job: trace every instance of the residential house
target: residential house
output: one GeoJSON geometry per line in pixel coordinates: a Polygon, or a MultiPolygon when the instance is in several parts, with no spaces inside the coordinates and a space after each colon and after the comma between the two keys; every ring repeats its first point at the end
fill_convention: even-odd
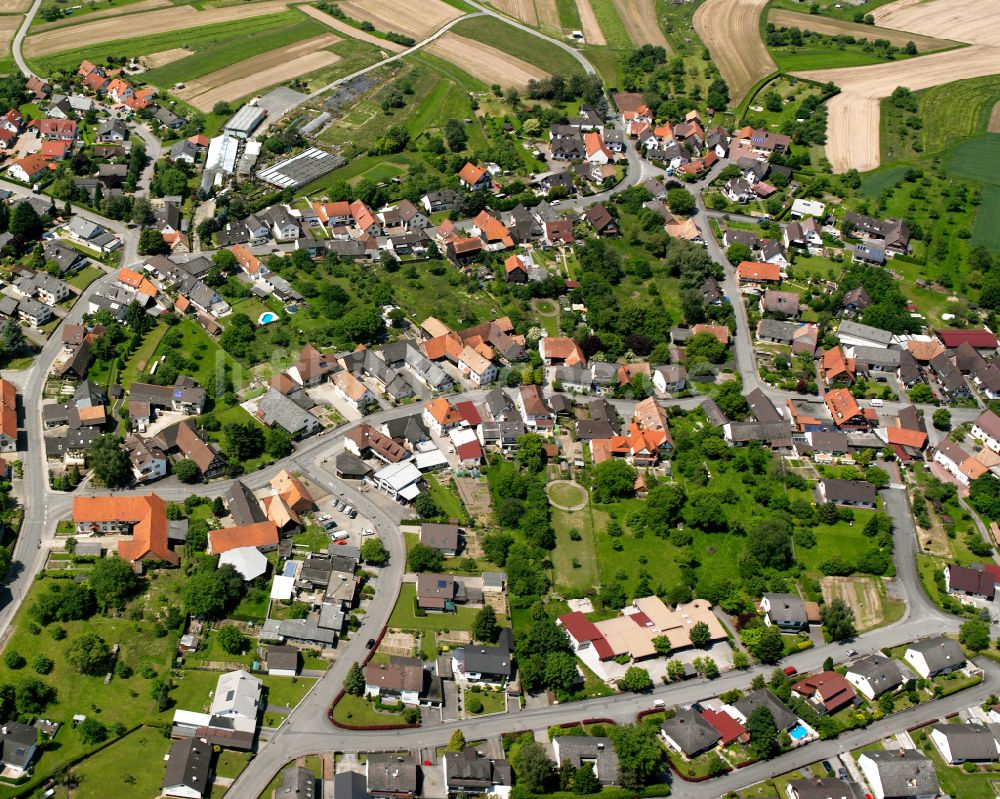
{"type": "Polygon", "coordinates": [[[848,680],[838,672],[830,670],[811,675],[797,682],[792,685],[792,695],[805,699],[820,714],[831,715],[859,703],[855,690],[848,680]]]}
{"type": "Polygon", "coordinates": [[[618,785],[619,779],[619,764],[616,750],[610,738],[594,736],[557,736],[551,740],[557,764],[568,763],[575,769],[587,763],[591,765],[598,782],[602,786],[618,785]]]}
{"type": "Polygon", "coordinates": [[[817,501],[821,503],[830,503],[850,507],[875,509],[877,502],[877,492],[874,486],[867,482],[855,480],[845,480],[826,478],[818,481],[816,488],[817,501]]]}
{"type": "Polygon", "coordinates": [[[208,554],[220,555],[231,550],[243,547],[255,547],[263,551],[275,550],[278,545],[278,529],[275,523],[269,520],[262,522],[217,529],[209,531],[208,546],[208,554]]]}
{"type": "Polygon", "coordinates": [[[824,396],[824,400],[835,424],[841,429],[864,430],[870,425],[868,419],[848,389],[844,388],[829,389],[824,396]]]}
{"type": "Polygon", "coordinates": [[[0,728],[0,764],[10,779],[19,779],[27,771],[37,751],[38,735],[36,728],[13,720],[7,720],[0,728]]]}
{"type": "Polygon", "coordinates": [[[921,640],[907,645],[903,659],[922,677],[926,679],[959,670],[965,666],[965,657],[960,646],[956,640],[942,636],[938,636],[921,640]]]}
{"type": "Polygon", "coordinates": [[[745,261],[739,264],[737,268],[737,274],[741,285],[756,287],[781,284],[782,276],[780,267],[776,264],[745,261]]]}
{"type": "Polygon", "coordinates": [[[318,431],[321,427],[320,421],[317,417],[305,410],[293,400],[273,388],[269,388],[267,392],[257,400],[256,418],[270,428],[277,424],[295,437],[305,437],[318,431]]]}
{"type": "Polygon", "coordinates": [[[370,663],[363,668],[365,683],[365,696],[376,697],[387,703],[400,702],[407,705],[415,706],[420,704],[422,696],[426,694],[427,673],[418,660],[416,663],[370,663]]]}
{"type": "Polygon", "coordinates": [[[656,389],[665,394],[674,393],[684,390],[687,386],[687,369],[682,365],[663,365],[655,368],[652,377],[652,382],[656,389]]]}
{"type": "Polygon", "coordinates": [[[1000,760],[1000,747],[991,728],[981,724],[961,723],[940,723],[933,726],[928,737],[945,761],[952,765],[959,765],[966,762],[973,763],[993,763],[1000,760]]]}
{"type": "Polygon", "coordinates": [[[893,336],[891,332],[849,320],[844,320],[839,325],[837,336],[842,346],[846,347],[859,346],[869,347],[888,348],[892,342],[893,336]]]}
{"type": "Polygon", "coordinates": [[[371,754],[365,764],[368,794],[375,799],[411,799],[417,795],[419,766],[409,757],[381,754],[371,754]]]}
{"type": "Polygon", "coordinates": [[[967,596],[992,601],[996,591],[994,576],[980,564],[967,567],[951,564],[947,564],[944,569],[945,587],[948,594],[967,596]]]}
{"type": "Polygon", "coordinates": [[[458,427],[463,421],[462,416],[446,398],[439,398],[424,404],[422,414],[422,420],[427,427],[439,436],[444,435],[452,429],[458,427]]]}
{"type": "Polygon", "coordinates": [[[7,170],[8,175],[13,179],[23,183],[32,184],[40,180],[50,171],[50,161],[40,154],[32,154],[14,162],[7,170]]]}
{"type": "Polygon", "coordinates": [[[886,253],[892,255],[907,253],[910,235],[905,221],[898,219],[881,220],[853,212],[846,212],[843,221],[845,228],[850,234],[881,243],[886,253]]]}
{"type": "Polygon", "coordinates": [[[856,660],[848,665],[845,677],[855,688],[869,700],[874,700],[884,693],[898,689],[904,683],[904,674],[897,660],[875,653],[856,660]]]}
{"type": "Polygon", "coordinates": [[[586,365],[586,359],[578,344],[572,338],[564,337],[545,336],[539,340],[539,353],[545,366],[563,366],[586,365]]]}
{"type": "Polygon", "coordinates": [[[759,301],[759,309],[762,314],[770,314],[782,318],[796,318],[799,314],[799,295],[793,292],[765,289],[759,301]]]}
{"type": "Polygon", "coordinates": [[[454,557],[459,553],[461,542],[460,529],[457,524],[429,523],[422,523],[420,530],[420,543],[437,551],[448,557],[454,557]]]}
{"type": "Polygon", "coordinates": [[[166,759],[166,764],[163,782],[163,796],[182,797],[186,799],[200,799],[211,792],[211,765],[213,753],[213,746],[203,739],[192,737],[173,741],[166,759]]]}
{"type": "Polygon", "coordinates": [[[857,764],[873,794],[874,799],[935,799],[940,793],[934,763],[917,749],[903,749],[894,750],[875,750],[862,753],[857,760],[857,764]]]}
{"type": "Polygon", "coordinates": [[[786,731],[799,724],[799,720],[775,695],[765,688],[761,688],[753,691],[733,703],[732,707],[741,723],[745,724],[750,715],[759,708],[764,707],[770,710],[776,727],[780,731],[786,731]]]}
{"type": "Polygon", "coordinates": [[[18,429],[17,414],[17,393],[15,385],[6,379],[0,379],[0,452],[14,452],[17,448],[18,429]]]}
{"type": "Polygon", "coordinates": [[[824,245],[819,227],[814,218],[809,218],[789,223],[784,229],[782,239],[785,247],[803,249],[813,253],[821,252],[824,245]]]}
{"type": "Polygon", "coordinates": [[[673,717],[661,723],[660,734],[667,746],[691,759],[715,748],[721,739],[720,735],[711,724],[692,708],[679,708],[673,717]]]}
{"type": "Polygon", "coordinates": [[[467,162],[459,172],[458,176],[460,184],[465,188],[471,191],[477,191],[489,188],[492,184],[492,180],[487,170],[481,166],[467,162]]]}
{"type": "Polygon", "coordinates": [[[73,508],[73,518],[77,535],[130,534],[132,538],[118,542],[118,555],[133,564],[143,561],[164,562],[173,565],[179,565],[179,558],[168,546],[168,526],[165,501],[154,493],[143,496],[98,497],[75,497],[73,508]]]}
{"type": "Polygon", "coordinates": [[[584,214],[584,218],[597,233],[601,236],[615,236],[619,232],[617,223],[614,218],[608,210],[603,204],[596,204],[587,210],[584,214]]]}
{"type": "Polygon", "coordinates": [[[791,594],[768,593],[763,595],[760,604],[766,626],[776,626],[783,631],[788,632],[808,631],[809,625],[809,620],[804,602],[799,596],[791,594]]]}
{"type": "Polygon", "coordinates": [[[941,329],[934,332],[945,348],[956,350],[965,342],[982,355],[987,356],[992,355],[997,349],[998,344],[996,335],[988,329],[941,329]]]}
{"type": "Polygon", "coordinates": [[[537,385],[521,385],[515,400],[516,406],[522,417],[525,427],[534,430],[545,430],[553,428],[555,416],[543,397],[541,390],[537,385]]]}
{"type": "Polygon", "coordinates": [[[446,796],[479,795],[505,797],[509,796],[513,783],[514,771],[506,759],[495,760],[481,756],[475,747],[468,747],[460,752],[445,752],[442,756],[442,769],[446,796]]]}
{"type": "Polygon", "coordinates": [[[348,404],[355,410],[360,412],[373,403],[377,402],[375,395],[364,383],[347,370],[342,370],[333,375],[331,382],[334,387],[334,393],[348,404]]]}

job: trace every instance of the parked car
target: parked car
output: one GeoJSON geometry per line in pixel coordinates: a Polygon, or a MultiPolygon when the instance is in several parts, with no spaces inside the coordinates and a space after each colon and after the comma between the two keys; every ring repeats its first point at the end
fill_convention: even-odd
{"type": "Polygon", "coordinates": [[[366,649],[371,650],[375,645],[375,639],[369,639],[366,643],[366,649]]]}
{"type": "Polygon", "coordinates": [[[786,675],[791,676],[797,674],[797,669],[793,666],[788,666],[783,669],[783,671],[786,675]]]}
{"type": "Polygon", "coordinates": [[[373,530],[369,528],[366,528],[362,530],[362,535],[363,537],[372,536],[375,534],[374,530],[373,530]]]}
{"type": "Polygon", "coordinates": [[[330,514],[323,514],[318,517],[319,521],[327,521],[331,519],[332,518],[330,514]]]}
{"type": "Polygon", "coordinates": [[[344,513],[352,519],[357,517],[357,510],[348,504],[343,510],[344,513]]]}
{"type": "Polygon", "coordinates": [[[342,541],[346,541],[349,537],[349,533],[345,531],[339,531],[331,534],[332,539],[338,542],[342,541]]]}
{"type": "Polygon", "coordinates": [[[850,648],[846,650],[846,654],[850,657],[854,657],[858,655],[858,651],[856,649],[850,648]]]}

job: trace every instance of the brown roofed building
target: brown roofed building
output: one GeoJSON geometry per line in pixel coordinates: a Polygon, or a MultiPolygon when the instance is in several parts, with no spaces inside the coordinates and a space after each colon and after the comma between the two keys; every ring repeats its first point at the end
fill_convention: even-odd
{"type": "Polygon", "coordinates": [[[284,499],[297,514],[312,510],[315,504],[313,498],[303,482],[284,469],[271,479],[271,485],[276,494],[284,499]]]}
{"type": "Polygon", "coordinates": [[[423,523],[420,529],[420,543],[440,552],[449,557],[454,557],[460,550],[460,529],[457,524],[423,523]]]}
{"type": "Polygon", "coordinates": [[[132,538],[118,542],[118,555],[133,564],[142,561],[161,561],[174,565],[179,565],[179,557],[168,547],[168,524],[165,501],[153,492],[145,496],[101,497],[75,497],[73,516],[77,533],[92,535],[131,533],[132,538]]]}
{"type": "Polygon", "coordinates": [[[18,428],[16,407],[17,403],[17,394],[15,385],[8,380],[0,379],[0,451],[15,451],[17,448],[18,428]]]}
{"type": "Polygon", "coordinates": [[[232,549],[244,547],[256,547],[260,549],[275,549],[278,544],[278,528],[272,520],[261,522],[209,531],[208,554],[221,554],[232,549]]]}

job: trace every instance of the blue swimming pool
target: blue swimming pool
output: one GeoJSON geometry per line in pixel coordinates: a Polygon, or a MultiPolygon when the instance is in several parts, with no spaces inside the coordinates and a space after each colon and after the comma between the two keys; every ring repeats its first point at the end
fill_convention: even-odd
{"type": "Polygon", "coordinates": [[[290,314],[294,314],[297,313],[298,309],[297,305],[289,303],[285,308],[286,312],[290,314]]]}
{"type": "Polygon", "coordinates": [[[258,325],[265,325],[273,322],[277,320],[278,318],[277,314],[269,311],[261,313],[258,319],[258,325]]]}
{"type": "Polygon", "coordinates": [[[790,736],[793,740],[800,741],[808,736],[808,730],[799,723],[788,732],[790,736]]]}
{"type": "Polygon", "coordinates": [[[287,561],[284,565],[283,576],[290,577],[294,577],[295,575],[296,565],[295,561],[287,561]]]}

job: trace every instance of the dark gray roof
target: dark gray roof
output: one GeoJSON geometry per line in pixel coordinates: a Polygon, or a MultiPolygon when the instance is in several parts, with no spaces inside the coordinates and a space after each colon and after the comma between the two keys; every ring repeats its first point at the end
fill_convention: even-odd
{"type": "Polygon", "coordinates": [[[486,757],[480,757],[476,749],[471,747],[459,753],[446,753],[447,782],[449,788],[461,788],[468,792],[487,792],[492,785],[505,785],[509,786],[513,784],[513,772],[509,763],[505,760],[492,760],[486,757]]]}
{"type": "Polygon", "coordinates": [[[788,729],[797,723],[797,717],[780,702],[777,697],[765,688],[761,688],[739,699],[734,706],[744,717],[749,717],[757,708],[764,707],[770,710],[779,731],[788,729]]]}
{"type": "Polygon", "coordinates": [[[374,754],[369,756],[367,765],[368,791],[374,793],[415,793],[418,786],[418,767],[411,757],[401,757],[383,754],[374,754]]]}
{"type": "Polygon", "coordinates": [[[265,521],[267,517],[258,501],[251,490],[241,480],[235,480],[223,497],[234,522],[237,526],[265,521]]]}
{"type": "Polygon", "coordinates": [[[359,479],[370,473],[372,470],[364,461],[352,453],[345,450],[336,455],[335,466],[338,474],[348,478],[355,478],[359,479]]]}
{"type": "Polygon", "coordinates": [[[875,504],[877,497],[876,488],[870,483],[862,481],[834,479],[829,478],[822,481],[824,486],[826,499],[830,502],[859,502],[869,504],[875,504]]]}
{"type": "Polygon", "coordinates": [[[786,622],[804,624],[808,622],[808,618],[803,601],[798,595],[783,593],[769,593],[764,595],[770,606],[768,616],[773,623],[786,622]]]}
{"type": "Polygon", "coordinates": [[[456,658],[464,664],[464,671],[494,676],[509,678],[511,673],[511,653],[509,649],[501,646],[493,647],[478,646],[470,644],[460,650],[456,650],[456,658]]]}
{"type": "Polygon", "coordinates": [[[859,364],[866,364],[894,369],[899,368],[901,351],[899,350],[886,349],[875,347],[857,346],[853,348],[854,357],[859,364]]]}
{"type": "Polygon", "coordinates": [[[599,781],[603,784],[612,784],[618,782],[618,771],[619,765],[616,751],[610,739],[605,737],[583,736],[560,736],[556,739],[560,748],[558,756],[561,762],[568,762],[577,769],[586,761],[595,762],[595,768],[599,781]]]}
{"type": "Polygon", "coordinates": [[[678,710],[674,717],[664,722],[661,726],[662,731],[680,747],[685,755],[692,757],[716,745],[722,736],[698,713],[688,707],[678,710]]]}
{"type": "Polygon", "coordinates": [[[889,750],[865,752],[862,756],[875,763],[881,782],[885,799],[929,795],[936,795],[939,790],[934,763],[918,750],[910,749],[889,750]]]}
{"type": "Polygon", "coordinates": [[[998,761],[997,745],[993,733],[985,726],[969,724],[937,724],[932,729],[937,731],[947,739],[954,760],[987,761],[998,761]]]}
{"type": "Polygon", "coordinates": [[[783,418],[771,400],[761,389],[758,388],[753,390],[746,395],[746,399],[749,405],[754,418],[759,422],[764,423],[777,422],[782,421],[783,418]]]}
{"type": "Polygon", "coordinates": [[[760,441],[770,445],[791,443],[791,429],[789,423],[785,421],[777,421],[765,423],[752,422],[740,423],[729,423],[730,438],[735,443],[741,443],[753,441],[760,441]]]}
{"type": "Polygon", "coordinates": [[[858,787],[833,777],[820,778],[800,779],[789,781],[789,788],[796,799],[863,799],[863,793],[858,787]]]}
{"type": "Polygon", "coordinates": [[[166,766],[163,784],[164,788],[184,786],[206,794],[210,788],[209,777],[211,767],[212,745],[198,738],[187,738],[176,741],[172,744],[166,766]]]}
{"type": "Polygon", "coordinates": [[[282,786],[276,790],[274,795],[279,799],[313,799],[316,795],[316,775],[309,769],[299,766],[288,766],[282,773],[282,786]]]}
{"type": "Polygon", "coordinates": [[[365,776],[361,773],[350,771],[346,771],[335,775],[333,782],[333,789],[334,799],[371,799],[367,789],[365,776]]]}
{"type": "Polygon", "coordinates": [[[962,650],[957,641],[943,636],[937,636],[912,643],[907,648],[921,653],[932,674],[947,668],[954,668],[961,665],[965,660],[962,650]]]}
{"type": "Polygon", "coordinates": [[[799,324],[792,322],[782,321],[771,319],[763,319],[759,321],[757,328],[757,334],[759,338],[764,338],[787,342],[792,342],[795,332],[799,328],[799,324]]]}

